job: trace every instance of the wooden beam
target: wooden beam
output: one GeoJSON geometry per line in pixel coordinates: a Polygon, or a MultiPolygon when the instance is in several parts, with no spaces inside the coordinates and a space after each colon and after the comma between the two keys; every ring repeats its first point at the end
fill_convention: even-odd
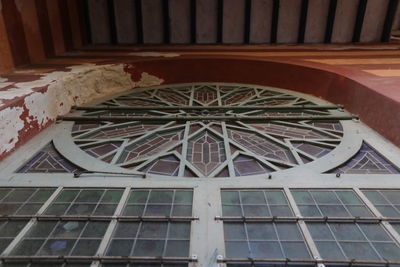
{"type": "Polygon", "coordinates": [[[163,33],[164,43],[169,44],[170,42],[170,18],[169,5],[169,1],[167,0],[168,1],[163,0],[162,2],[163,16],[163,29],[164,29],[163,33]]]}
{"type": "Polygon", "coordinates": [[[245,44],[249,44],[250,43],[251,25],[251,14],[252,4],[252,0],[245,0],[245,17],[244,38],[244,42],[245,44]]]}
{"type": "Polygon", "coordinates": [[[365,14],[366,9],[368,0],[360,0],[359,2],[357,14],[356,19],[353,36],[352,41],[353,42],[359,42],[360,40],[361,33],[364,20],[365,14]]]}
{"type": "Polygon", "coordinates": [[[117,38],[117,33],[115,17],[115,13],[114,0],[108,0],[107,2],[108,16],[109,20],[109,24],[110,36],[111,44],[116,44],[118,43],[117,38]]]}
{"type": "Polygon", "coordinates": [[[224,4],[224,0],[218,0],[217,11],[217,43],[222,43],[223,41],[223,22],[224,4]]]}
{"type": "Polygon", "coordinates": [[[136,0],[135,3],[136,20],[137,34],[137,43],[139,44],[143,44],[143,23],[142,4],[142,0],[136,0]]]}
{"type": "Polygon", "coordinates": [[[280,1],[278,0],[273,0],[273,9],[272,16],[271,31],[271,35],[270,42],[272,43],[276,43],[277,41],[278,24],[279,16],[279,11],[280,1]]]}
{"type": "Polygon", "coordinates": [[[301,6],[301,10],[299,24],[298,43],[304,43],[305,34],[307,19],[307,14],[308,10],[309,0],[302,0],[301,6]]]}
{"type": "Polygon", "coordinates": [[[390,41],[391,34],[393,22],[395,17],[396,12],[399,2],[399,0],[390,0],[387,11],[384,25],[381,40],[382,42],[386,42],[390,41]]]}
{"type": "Polygon", "coordinates": [[[337,1],[338,0],[330,0],[328,17],[327,22],[324,41],[326,43],[330,43],[331,41],[334,23],[336,13],[337,1]]]}

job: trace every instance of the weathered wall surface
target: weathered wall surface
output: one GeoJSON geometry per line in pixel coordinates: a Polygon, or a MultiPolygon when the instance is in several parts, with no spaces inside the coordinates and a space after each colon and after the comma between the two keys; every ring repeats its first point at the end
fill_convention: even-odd
{"type": "Polygon", "coordinates": [[[11,88],[0,92],[0,159],[8,154],[17,146],[21,144],[39,132],[61,115],[67,114],[73,106],[80,106],[104,97],[109,96],[129,90],[133,88],[159,85],[164,81],[145,72],[141,72],[139,77],[132,81],[131,74],[125,71],[128,69],[134,69],[134,67],[121,64],[105,65],[84,64],[82,65],[69,67],[68,71],[54,72],[44,75],[40,79],[28,82],[14,83],[10,85],[11,88]]]}

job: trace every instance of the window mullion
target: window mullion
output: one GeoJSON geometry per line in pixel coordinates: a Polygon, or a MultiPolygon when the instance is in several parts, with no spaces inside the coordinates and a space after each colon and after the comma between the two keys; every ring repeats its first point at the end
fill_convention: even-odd
{"type": "MultiPolygon", "coordinates": [[[[103,238],[95,255],[98,256],[102,256],[104,255],[107,248],[107,246],[115,229],[117,225],[118,221],[116,218],[113,218],[108,226],[103,238]]],[[[131,188],[132,187],[129,187],[125,188],[124,193],[123,193],[119,203],[114,213],[114,216],[118,216],[121,215],[124,206],[128,199],[131,188]]],[[[94,261],[91,266],[91,267],[95,267],[100,266],[100,262],[98,261],[94,261]]]]}
{"type": "MultiPolygon", "coordinates": [[[[374,215],[381,218],[384,217],[375,207],[364,194],[359,188],[353,188],[355,192],[358,196],[364,202],[374,215]]],[[[398,245],[400,244],[400,235],[393,227],[390,223],[389,221],[382,221],[381,223],[382,225],[385,229],[395,240],[398,245]]]]}
{"type": "MultiPolygon", "coordinates": [[[[306,221],[300,220],[298,223],[301,230],[303,234],[305,240],[311,252],[314,259],[321,259],[321,257],[313,239],[309,231],[305,222],[306,221]]],[[[294,212],[297,217],[302,217],[299,209],[288,187],[284,187],[283,189],[285,193],[290,205],[294,212]]]]}
{"type": "MultiPolygon", "coordinates": [[[[12,252],[22,239],[29,231],[37,221],[37,218],[32,218],[19,233],[7,247],[3,252],[1,256],[7,256],[12,252]]],[[[59,186],[37,212],[37,215],[42,215],[54,200],[62,190],[64,188],[59,186]]]]}

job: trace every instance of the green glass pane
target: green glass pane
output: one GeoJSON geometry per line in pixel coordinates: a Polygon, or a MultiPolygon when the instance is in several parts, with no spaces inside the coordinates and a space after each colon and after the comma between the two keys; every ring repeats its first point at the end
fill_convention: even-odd
{"type": "Polygon", "coordinates": [[[169,240],[168,242],[167,240],[167,245],[165,255],[167,257],[188,257],[189,255],[189,249],[190,243],[189,241],[175,240],[169,240]]]}
{"type": "Polygon", "coordinates": [[[193,191],[188,191],[178,190],[175,192],[175,196],[174,203],[188,204],[192,204],[193,198],[193,191]]]}
{"type": "Polygon", "coordinates": [[[173,209],[172,216],[192,216],[192,206],[190,205],[174,205],[173,209]]]}
{"type": "Polygon", "coordinates": [[[102,222],[89,222],[86,226],[82,235],[82,237],[87,237],[94,238],[98,237],[99,238],[103,237],[108,227],[109,223],[110,222],[104,222],[100,221],[102,222]]]}
{"type": "Polygon", "coordinates": [[[54,202],[72,202],[76,197],[79,192],[79,190],[74,190],[64,189],[55,200],[54,202]]]}
{"type": "Polygon", "coordinates": [[[373,245],[382,258],[389,261],[399,261],[400,259],[400,250],[398,246],[394,243],[384,243],[380,242],[378,243],[374,242],[373,245]]]}
{"type": "Polygon", "coordinates": [[[397,205],[395,204],[400,204],[400,190],[382,190],[381,192],[390,202],[391,203],[397,205]]]}
{"type": "Polygon", "coordinates": [[[377,204],[388,204],[387,200],[377,191],[371,191],[367,190],[369,191],[363,191],[363,192],[372,203],[376,205],[377,204]]]}
{"type": "Polygon", "coordinates": [[[336,191],[336,193],[339,197],[341,201],[345,204],[363,204],[362,202],[353,191],[336,191]]]}
{"type": "Polygon", "coordinates": [[[69,204],[51,204],[47,210],[46,209],[45,214],[50,215],[64,215],[69,206],[69,204]]]}
{"type": "Polygon", "coordinates": [[[315,204],[313,199],[308,191],[304,191],[296,190],[291,192],[296,202],[296,203],[301,204],[315,204]]]}
{"type": "Polygon", "coordinates": [[[240,192],[241,200],[242,204],[266,204],[264,193],[261,191],[242,191],[240,192]]]}
{"type": "Polygon", "coordinates": [[[0,189],[0,200],[2,200],[11,190],[12,189],[0,189]]]}
{"type": "Polygon", "coordinates": [[[282,242],[281,244],[286,258],[293,259],[306,259],[310,258],[310,255],[308,250],[304,242],[282,242]]]}
{"type": "Polygon", "coordinates": [[[245,227],[243,223],[224,223],[224,234],[225,240],[245,240],[247,239],[245,229],[245,227]]]}
{"type": "Polygon", "coordinates": [[[135,240],[112,240],[112,241],[107,251],[106,255],[109,256],[130,256],[130,255],[134,241],[135,240]]]}
{"type": "Polygon", "coordinates": [[[139,227],[139,223],[137,222],[119,222],[116,230],[114,234],[114,237],[117,238],[135,238],[137,234],[137,231],[139,227]]]}
{"type": "Polygon", "coordinates": [[[139,238],[164,238],[166,237],[167,227],[168,223],[164,222],[143,222],[140,229],[139,238]]]}
{"type": "Polygon", "coordinates": [[[169,228],[169,238],[176,239],[190,239],[190,231],[191,227],[190,223],[184,222],[171,222],[169,228]]]}
{"type": "Polygon", "coordinates": [[[391,241],[391,239],[387,233],[380,224],[359,224],[359,226],[370,241],[391,241]]]}
{"type": "Polygon", "coordinates": [[[260,241],[256,242],[252,241],[253,242],[250,242],[251,257],[256,258],[265,258],[276,259],[283,258],[283,256],[281,248],[278,242],[264,242],[260,241]]]}
{"type": "Polygon", "coordinates": [[[148,256],[159,257],[163,256],[163,252],[165,241],[157,240],[137,240],[136,243],[133,254],[135,256],[148,256]]]}
{"type": "Polygon", "coordinates": [[[385,205],[376,205],[376,207],[381,214],[385,217],[399,217],[399,213],[398,212],[393,206],[385,205]]]}
{"type": "Polygon", "coordinates": [[[60,222],[57,226],[55,230],[52,234],[51,236],[54,238],[74,238],[79,237],[80,234],[84,227],[86,223],[87,222],[79,221],[69,221],[65,222],[60,222]]]}
{"type": "Polygon", "coordinates": [[[272,216],[276,216],[289,217],[294,215],[289,207],[290,206],[279,205],[270,206],[271,214],[272,216]]]}
{"type": "Polygon", "coordinates": [[[334,238],[331,233],[331,232],[327,224],[323,223],[307,223],[307,226],[313,239],[316,240],[334,240],[334,238]]]}
{"type": "Polygon", "coordinates": [[[34,194],[30,200],[30,202],[41,202],[43,203],[48,200],[49,197],[53,194],[55,190],[53,189],[40,189],[34,194]]]}
{"type": "Polygon", "coordinates": [[[238,191],[223,191],[222,190],[221,195],[222,204],[240,204],[239,193],[238,191]]]}
{"type": "Polygon", "coordinates": [[[18,210],[17,215],[32,215],[36,214],[38,210],[42,207],[43,204],[25,204],[18,210]]]}
{"type": "Polygon", "coordinates": [[[101,239],[97,239],[99,240],[79,240],[72,252],[71,255],[84,256],[92,256],[96,253],[98,248],[101,241],[101,239]]]}
{"type": "MultiPolygon", "coordinates": [[[[11,242],[12,240],[13,242],[13,238],[1,238],[0,241],[0,252],[1,254],[6,247],[7,249],[7,247],[11,242]]],[[[2,265],[0,265],[0,266],[4,266],[2,265]]]]}
{"type": "Polygon", "coordinates": [[[14,215],[17,211],[21,205],[22,204],[1,203],[3,204],[0,204],[0,215],[14,215]]]}
{"type": "Polygon", "coordinates": [[[120,200],[122,196],[123,192],[123,190],[107,190],[105,194],[103,196],[101,200],[101,203],[118,203],[120,200]]]}
{"type": "Polygon", "coordinates": [[[137,190],[131,192],[128,201],[128,203],[146,203],[148,198],[149,191],[148,190],[138,191],[140,190],[135,191],[137,190]]]}
{"type": "Polygon", "coordinates": [[[222,210],[223,212],[223,216],[233,216],[231,217],[239,216],[239,217],[243,216],[241,206],[235,206],[229,205],[231,206],[225,205],[223,205],[222,210]]]}
{"type": "Polygon", "coordinates": [[[244,216],[249,217],[259,217],[268,216],[270,215],[268,209],[266,205],[243,205],[243,208],[244,216]]]}
{"type": "Polygon", "coordinates": [[[117,204],[99,204],[96,208],[94,215],[107,216],[112,216],[114,213],[117,206],[117,204]]]}
{"type": "Polygon", "coordinates": [[[170,216],[172,206],[170,205],[147,205],[145,212],[145,216],[170,216]]]}
{"type": "Polygon", "coordinates": [[[73,204],[69,209],[67,212],[67,215],[92,215],[93,212],[96,206],[96,204],[73,204]]]}
{"type": "Polygon", "coordinates": [[[338,260],[345,259],[345,258],[339,247],[336,242],[315,242],[315,243],[320,254],[323,259],[336,259],[338,260]]]}
{"type": "Polygon", "coordinates": [[[346,206],[346,207],[349,211],[353,217],[375,217],[369,210],[367,207],[363,206],[346,206]]]}
{"type": "Polygon", "coordinates": [[[247,230],[249,239],[252,240],[278,240],[273,224],[269,223],[246,223],[247,230]]]}
{"type": "Polygon", "coordinates": [[[32,240],[26,239],[21,242],[17,246],[12,252],[11,255],[31,256],[36,254],[38,250],[41,246],[45,240],[39,239],[32,240]]]}
{"type": "Polygon", "coordinates": [[[280,240],[303,240],[303,238],[296,223],[277,223],[275,224],[278,234],[280,240]]]}
{"type": "Polygon", "coordinates": [[[26,225],[27,221],[7,221],[0,229],[0,237],[15,237],[22,229],[26,225]]]}
{"type": "Polygon", "coordinates": [[[32,194],[37,190],[35,189],[16,189],[9,194],[8,194],[6,198],[3,199],[3,202],[24,202],[30,198],[32,194]]]}
{"type": "Polygon", "coordinates": [[[246,258],[250,256],[250,253],[247,242],[241,242],[227,241],[229,242],[225,242],[225,246],[226,254],[227,257],[236,258],[246,258]]]}
{"type": "Polygon", "coordinates": [[[357,225],[348,223],[330,223],[330,229],[331,228],[333,233],[339,241],[340,240],[360,240],[364,241],[366,239],[358,228],[357,225]]]}
{"type": "Polygon", "coordinates": [[[285,196],[283,192],[279,191],[265,191],[267,199],[268,204],[287,204],[287,201],[285,196]]]}
{"type": "Polygon", "coordinates": [[[317,217],[322,216],[320,212],[316,206],[314,205],[298,205],[298,207],[302,216],[309,217],[317,217]]]}
{"type": "Polygon", "coordinates": [[[314,191],[310,191],[317,204],[340,204],[340,201],[336,196],[334,192],[325,190],[312,190],[314,191]]]}
{"type": "Polygon", "coordinates": [[[340,244],[342,248],[348,259],[371,260],[379,260],[379,258],[369,243],[353,242],[340,242],[340,244]]]}
{"type": "Polygon", "coordinates": [[[46,241],[46,242],[39,252],[38,254],[41,255],[68,255],[70,252],[76,241],[75,239],[50,239],[46,241]]]}
{"type": "Polygon", "coordinates": [[[28,233],[27,236],[28,237],[43,238],[47,238],[57,224],[57,221],[39,221],[41,222],[36,222],[35,224],[28,233]]]}
{"type": "Polygon", "coordinates": [[[351,216],[342,205],[319,205],[319,207],[323,215],[323,216],[332,217],[351,217],[351,216]]]}
{"type": "Polygon", "coordinates": [[[88,202],[95,203],[99,201],[102,196],[104,192],[104,190],[82,190],[76,200],[76,202],[88,202]]]}
{"type": "Polygon", "coordinates": [[[126,216],[142,216],[145,206],[143,205],[127,205],[124,210],[123,215],[126,216]]]}
{"type": "Polygon", "coordinates": [[[173,197],[173,191],[171,190],[153,190],[150,192],[149,203],[172,203],[173,197]]]}

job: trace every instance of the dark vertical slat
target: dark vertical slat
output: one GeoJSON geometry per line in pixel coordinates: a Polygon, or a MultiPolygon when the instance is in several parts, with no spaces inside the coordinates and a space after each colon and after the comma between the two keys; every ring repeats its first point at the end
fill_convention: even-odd
{"type": "Polygon", "coordinates": [[[43,41],[43,45],[46,57],[52,57],[55,55],[55,51],[52,33],[51,32],[49,17],[48,12],[47,5],[45,0],[35,0],[36,9],[37,13],[40,32],[43,41]]]}
{"type": "Polygon", "coordinates": [[[143,44],[143,24],[142,5],[142,0],[136,0],[135,5],[136,17],[137,35],[137,43],[139,44],[143,44]]]}
{"type": "Polygon", "coordinates": [[[164,43],[170,43],[170,27],[169,10],[169,0],[164,0],[162,1],[163,9],[163,15],[164,33],[164,43]]]}
{"type": "Polygon", "coordinates": [[[113,44],[117,44],[117,31],[116,26],[115,15],[114,0],[108,0],[107,2],[109,21],[110,35],[111,43],[113,44]]]}
{"type": "Polygon", "coordinates": [[[217,43],[222,43],[223,31],[223,20],[224,4],[224,0],[218,0],[218,5],[217,10],[218,8],[217,17],[217,43]]]}
{"type": "Polygon", "coordinates": [[[88,44],[92,44],[93,43],[92,38],[91,26],[89,10],[89,0],[83,0],[84,15],[84,19],[85,29],[87,41],[88,44]]]}
{"type": "Polygon", "coordinates": [[[245,19],[244,36],[244,43],[249,44],[250,42],[251,23],[251,14],[252,0],[245,0],[245,19]]]}
{"type": "Polygon", "coordinates": [[[308,10],[309,0],[302,0],[301,7],[301,11],[299,24],[298,43],[304,43],[305,34],[307,19],[307,14],[308,10]]]}
{"type": "Polygon", "coordinates": [[[191,43],[196,43],[196,38],[197,30],[196,32],[197,27],[196,22],[197,21],[196,12],[197,1],[195,0],[191,0],[190,10],[191,26],[191,43]]]}
{"type": "Polygon", "coordinates": [[[59,0],[58,2],[60,10],[60,12],[61,24],[64,38],[64,44],[67,51],[69,51],[73,49],[73,42],[71,24],[70,19],[70,15],[67,1],[63,0],[59,0]]]}
{"type": "Polygon", "coordinates": [[[276,43],[277,41],[278,22],[279,16],[279,11],[280,1],[278,0],[274,0],[273,3],[272,21],[271,24],[271,39],[270,37],[271,43],[276,43]]]}
{"type": "Polygon", "coordinates": [[[325,38],[324,42],[326,43],[330,43],[331,42],[332,34],[334,23],[336,11],[337,4],[337,0],[330,0],[328,17],[327,22],[325,34],[325,38]]]}
{"type": "Polygon", "coordinates": [[[382,42],[388,42],[390,39],[391,32],[393,23],[398,5],[399,4],[399,0],[390,0],[387,11],[385,21],[381,39],[382,42]]]}
{"type": "Polygon", "coordinates": [[[356,20],[354,30],[352,41],[353,42],[359,42],[360,40],[361,32],[365,15],[366,8],[367,4],[367,0],[360,0],[359,2],[356,20]]]}

